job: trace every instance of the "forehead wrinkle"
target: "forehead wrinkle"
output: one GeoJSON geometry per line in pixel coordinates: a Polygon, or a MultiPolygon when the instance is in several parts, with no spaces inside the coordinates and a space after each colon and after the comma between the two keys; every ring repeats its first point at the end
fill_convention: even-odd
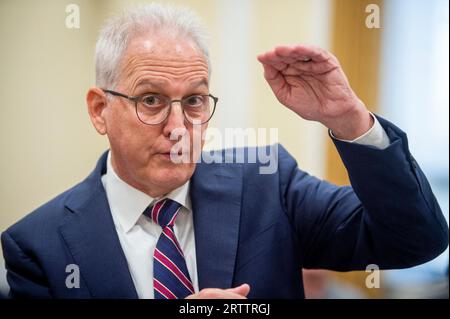
{"type": "Polygon", "coordinates": [[[207,67],[205,63],[199,62],[195,62],[189,61],[191,62],[186,62],[185,64],[175,63],[167,63],[151,64],[144,62],[137,63],[130,65],[125,69],[128,69],[128,72],[132,72],[138,69],[144,68],[145,69],[170,69],[174,71],[175,73],[178,70],[182,71],[187,68],[194,68],[203,69],[207,72],[207,67]]]}
{"type": "Polygon", "coordinates": [[[142,59],[142,56],[132,56],[124,66],[123,71],[124,78],[131,80],[130,86],[133,90],[137,87],[138,81],[142,79],[142,72],[147,76],[166,78],[167,82],[174,79],[179,80],[187,76],[202,76],[208,78],[208,67],[203,58],[197,58],[192,60],[180,59],[164,59],[146,58],[142,59]]]}
{"type": "Polygon", "coordinates": [[[144,68],[161,69],[173,69],[174,72],[183,72],[182,70],[186,68],[201,68],[207,71],[208,67],[203,58],[198,57],[189,60],[185,59],[176,59],[170,58],[166,59],[144,58],[140,56],[132,56],[127,61],[122,69],[124,70],[127,76],[129,76],[136,71],[136,69],[144,68]]]}
{"type": "Polygon", "coordinates": [[[192,66],[180,68],[174,68],[163,66],[165,67],[155,67],[147,66],[148,65],[136,68],[126,76],[131,77],[137,74],[143,73],[147,73],[166,74],[171,75],[175,77],[183,76],[185,74],[201,72],[205,74],[207,74],[207,70],[199,67],[192,67],[192,66]]]}
{"type": "Polygon", "coordinates": [[[139,55],[134,55],[136,56],[131,57],[128,62],[127,64],[134,63],[135,61],[139,61],[136,63],[143,63],[155,65],[156,65],[179,64],[183,66],[186,65],[191,65],[194,63],[198,63],[202,64],[206,66],[207,65],[203,57],[195,56],[190,57],[186,58],[174,58],[168,57],[163,59],[151,57],[143,57],[139,55]]]}

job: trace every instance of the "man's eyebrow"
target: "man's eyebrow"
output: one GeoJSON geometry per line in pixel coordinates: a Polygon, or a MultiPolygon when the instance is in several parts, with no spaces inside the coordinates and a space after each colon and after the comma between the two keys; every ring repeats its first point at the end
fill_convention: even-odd
{"type": "MultiPolygon", "coordinates": [[[[161,90],[165,87],[165,83],[161,81],[154,81],[146,79],[138,83],[136,87],[144,86],[148,86],[156,89],[161,90]]],[[[198,81],[191,83],[189,86],[190,89],[195,89],[201,86],[205,86],[208,87],[208,80],[205,78],[203,78],[198,81]]]]}

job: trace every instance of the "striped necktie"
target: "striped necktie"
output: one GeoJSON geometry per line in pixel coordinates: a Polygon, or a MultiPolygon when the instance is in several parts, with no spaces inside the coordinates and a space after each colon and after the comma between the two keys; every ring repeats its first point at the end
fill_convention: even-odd
{"type": "Polygon", "coordinates": [[[154,299],[177,299],[184,298],[194,293],[193,285],[188,272],[184,255],[174,233],[173,225],[179,211],[182,206],[178,203],[170,199],[163,199],[146,209],[144,214],[162,227],[162,232],[157,242],[153,257],[153,277],[154,299]]]}

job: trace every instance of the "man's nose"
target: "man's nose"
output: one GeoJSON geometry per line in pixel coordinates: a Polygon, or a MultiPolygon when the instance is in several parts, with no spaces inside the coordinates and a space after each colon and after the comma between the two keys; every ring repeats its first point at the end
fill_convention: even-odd
{"type": "Polygon", "coordinates": [[[178,136],[177,140],[186,132],[186,128],[184,116],[182,108],[180,102],[174,102],[171,107],[169,111],[170,112],[164,124],[163,132],[165,136],[170,137],[172,132],[178,136]]]}

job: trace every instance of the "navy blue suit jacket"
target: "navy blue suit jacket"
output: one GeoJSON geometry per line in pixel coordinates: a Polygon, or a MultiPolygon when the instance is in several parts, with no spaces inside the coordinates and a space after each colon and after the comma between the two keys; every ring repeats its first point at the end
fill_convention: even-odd
{"type": "MultiPolygon", "coordinates": [[[[341,271],[365,269],[368,264],[377,264],[381,269],[410,267],[428,261],[444,251],[448,243],[448,227],[425,176],[409,152],[406,135],[399,129],[384,119],[378,118],[392,142],[388,148],[380,150],[373,147],[334,141],[350,176],[352,187],[338,187],[309,175],[298,168],[295,160],[280,145],[277,153],[278,167],[276,174],[259,175],[260,164],[235,163],[198,164],[191,181],[191,198],[193,211],[199,287],[230,288],[245,282],[251,285],[250,298],[300,298],[304,296],[300,268],[323,268],[341,271]]],[[[106,169],[106,152],[100,159],[94,171],[82,182],[44,205],[5,231],[1,236],[8,277],[12,297],[101,298],[138,298],[113,222],[101,178],[106,169]],[[78,265],[81,274],[80,288],[66,288],[66,267],[69,263],[78,265]]]]}

